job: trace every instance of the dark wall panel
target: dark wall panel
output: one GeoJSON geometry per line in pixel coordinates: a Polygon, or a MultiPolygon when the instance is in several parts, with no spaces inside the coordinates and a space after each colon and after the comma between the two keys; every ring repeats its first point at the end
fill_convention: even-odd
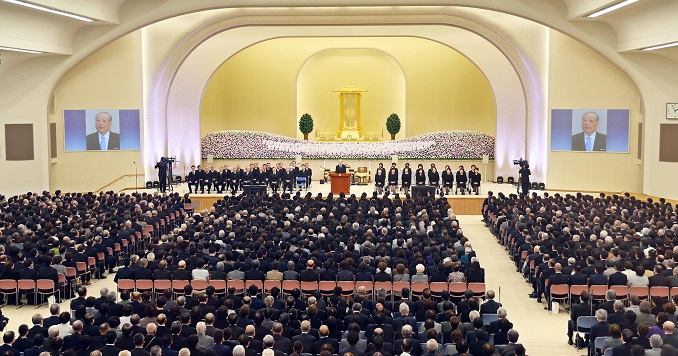
{"type": "Polygon", "coordinates": [[[5,136],[6,160],[13,161],[34,160],[34,149],[33,126],[32,124],[5,124],[5,136]]]}

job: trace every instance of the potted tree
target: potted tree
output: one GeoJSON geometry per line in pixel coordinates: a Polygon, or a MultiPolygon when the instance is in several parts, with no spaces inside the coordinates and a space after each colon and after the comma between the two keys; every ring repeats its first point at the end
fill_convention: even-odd
{"type": "Polygon", "coordinates": [[[391,140],[395,140],[395,137],[397,133],[399,133],[401,127],[401,123],[399,118],[397,114],[393,113],[387,118],[386,125],[387,130],[391,135],[391,140]]]}
{"type": "Polygon", "coordinates": [[[301,132],[302,132],[304,136],[304,140],[308,140],[308,134],[312,132],[314,126],[313,119],[311,115],[307,113],[306,113],[301,116],[301,117],[299,121],[299,128],[301,132]]]}

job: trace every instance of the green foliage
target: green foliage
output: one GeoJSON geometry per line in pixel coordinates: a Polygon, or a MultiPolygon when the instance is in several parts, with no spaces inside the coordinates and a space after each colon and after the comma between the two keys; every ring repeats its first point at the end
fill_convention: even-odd
{"type": "Polygon", "coordinates": [[[401,126],[401,122],[397,114],[393,113],[387,118],[386,125],[386,127],[388,132],[393,135],[399,133],[401,126]]]}
{"type": "Polygon", "coordinates": [[[306,113],[301,116],[301,117],[299,121],[299,130],[304,134],[308,134],[312,132],[314,126],[313,119],[311,115],[307,113],[306,113]]]}

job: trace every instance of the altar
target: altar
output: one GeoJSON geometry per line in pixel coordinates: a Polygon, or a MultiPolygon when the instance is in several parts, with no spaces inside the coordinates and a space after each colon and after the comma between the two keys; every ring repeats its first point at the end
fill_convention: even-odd
{"type": "Polygon", "coordinates": [[[336,132],[326,132],[316,130],[316,141],[379,141],[383,140],[383,130],[380,132],[365,132],[362,127],[361,106],[362,93],[368,92],[367,90],[352,86],[347,86],[332,92],[339,92],[339,105],[338,128],[336,132]]]}

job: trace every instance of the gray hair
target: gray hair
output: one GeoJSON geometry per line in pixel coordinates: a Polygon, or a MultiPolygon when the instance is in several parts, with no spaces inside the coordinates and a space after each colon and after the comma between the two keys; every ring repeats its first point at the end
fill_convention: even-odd
{"type": "Polygon", "coordinates": [[[104,287],[100,289],[100,293],[101,297],[107,297],[107,296],[109,292],[108,288],[106,287],[104,287]]]}
{"type": "Polygon", "coordinates": [[[434,339],[429,339],[426,344],[429,351],[432,352],[436,351],[438,348],[438,344],[436,340],[434,339]]]}
{"type": "Polygon", "coordinates": [[[245,356],[246,352],[244,347],[242,345],[238,345],[236,346],[235,346],[232,352],[232,355],[235,356],[245,356]]]}
{"type": "Polygon", "coordinates": [[[268,334],[262,339],[265,348],[269,348],[273,346],[274,344],[274,338],[272,335],[268,334]]]}
{"type": "Polygon", "coordinates": [[[607,316],[608,314],[606,310],[604,309],[598,309],[595,314],[597,320],[599,321],[603,321],[607,320],[607,316]]]}
{"type": "Polygon", "coordinates": [[[506,318],[507,314],[507,312],[505,308],[501,307],[497,310],[498,319],[499,318],[501,319],[506,318]]]}
{"type": "Polygon", "coordinates": [[[649,338],[650,345],[653,349],[657,348],[661,348],[663,345],[663,341],[660,335],[656,334],[654,334],[649,338]]]}

